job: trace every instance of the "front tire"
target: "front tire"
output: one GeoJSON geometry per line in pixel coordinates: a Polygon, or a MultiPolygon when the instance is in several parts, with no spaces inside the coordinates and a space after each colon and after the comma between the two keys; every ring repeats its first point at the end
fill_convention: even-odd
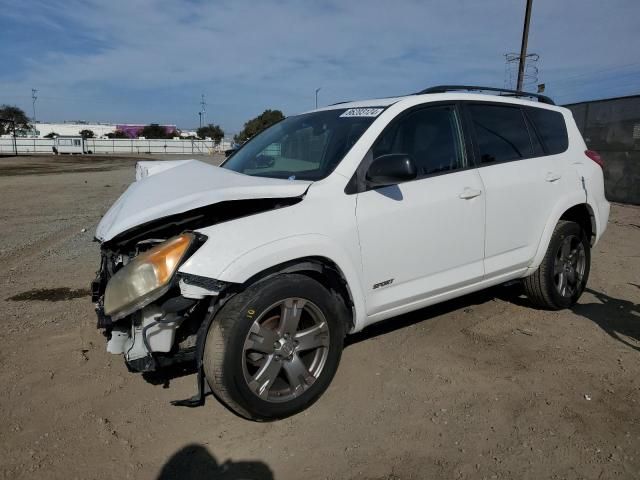
{"type": "Polygon", "coordinates": [[[569,308],[575,304],[585,289],[590,270],[590,244],[582,228],[575,222],[560,220],[557,225],[552,235],[547,251],[539,268],[531,275],[523,280],[525,292],[531,302],[538,307],[554,310],[569,308]]]}
{"type": "Polygon", "coordinates": [[[347,316],[347,310],[340,296],[328,290],[316,280],[301,274],[282,274],[258,282],[230,299],[215,317],[206,338],[203,363],[206,378],[214,394],[231,409],[245,418],[262,421],[288,417],[307,408],[317,400],[328,387],[337,369],[342,352],[347,316]]]}

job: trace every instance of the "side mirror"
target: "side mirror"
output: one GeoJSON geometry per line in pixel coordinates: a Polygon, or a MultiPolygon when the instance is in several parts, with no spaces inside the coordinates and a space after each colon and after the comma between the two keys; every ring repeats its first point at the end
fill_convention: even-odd
{"type": "Polygon", "coordinates": [[[366,174],[366,180],[369,185],[379,187],[393,185],[417,178],[417,169],[414,162],[408,154],[387,154],[378,157],[373,160],[366,174]]]}

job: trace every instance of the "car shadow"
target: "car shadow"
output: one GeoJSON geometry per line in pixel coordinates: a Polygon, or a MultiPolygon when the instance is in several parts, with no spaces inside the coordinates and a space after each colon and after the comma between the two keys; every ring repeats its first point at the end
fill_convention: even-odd
{"type": "Polygon", "coordinates": [[[482,304],[497,298],[514,303],[520,302],[521,288],[518,284],[493,287],[430,306],[375,323],[356,333],[348,335],[345,340],[345,347],[416,324],[461,309],[466,313],[472,313],[474,306],[482,304]]]}
{"type": "MultiPolygon", "coordinates": [[[[640,305],[627,300],[615,298],[600,292],[587,288],[586,291],[594,295],[600,303],[577,304],[572,308],[573,312],[586,318],[592,321],[607,333],[611,337],[625,345],[639,352],[640,352],[640,346],[630,343],[625,337],[640,342],[640,305]]],[[[635,284],[629,283],[639,289],[640,286],[635,284]]]]}
{"type": "Polygon", "coordinates": [[[144,380],[152,385],[161,385],[165,388],[169,388],[171,380],[185,376],[194,375],[197,371],[197,366],[195,361],[188,361],[163,367],[157,371],[143,372],[142,376],[144,380]]]}
{"type": "MultiPolygon", "coordinates": [[[[347,336],[344,343],[345,348],[362,341],[416,324],[445,314],[460,309],[464,309],[465,313],[471,313],[473,306],[482,304],[497,298],[517,304],[523,304],[521,288],[518,284],[513,285],[505,285],[493,287],[444,302],[379,322],[369,326],[359,332],[347,336]]],[[[171,380],[197,373],[197,366],[194,360],[164,367],[156,371],[142,373],[143,380],[153,385],[160,385],[164,388],[169,388],[171,380]]]]}
{"type": "MultiPolygon", "coordinates": [[[[527,299],[521,283],[517,282],[512,284],[497,286],[389,319],[369,326],[360,332],[346,336],[345,347],[443,315],[459,309],[471,313],[473,305],[478,305],[497,298],[516,305],[529,308],[535,308],[527,299]]],[[[599,303],[577,304],[571,308],[573,312],[592,321],[613,338],[633,349],[640,352],[640,346],[629,343],[628,338],[640,342],[640,305],[627,300],[615,298],[588,288],[584,290],[594,295],[599,303]]],[[[640,289],[640,284],[628,283],[630,285],[640,289]]]]}
{"type": "MultiPolygon", "coordinates": [[[[363,341],[420,323],[460,309],[467,313],[472,313],[474,306],[482,304],[497,298],[521,307],[534,308],[527,299],[521,282],[496,286],[388,319],[369,326],[359,332],[347,336],[345,340],[345,348],[363,341]]],[[[600,303],[578,304],[571,308],[573,312],[591,320],[613,338],[639,352],[640,347],[630,343],[623,336],[640,341],[640,305],[621,299],[617,299],[591,289],[585,290],[594,295],[600,303]]],[[[186,362],[164,368],[157,372],[148,372],[143,374],[143,378],[149,383],[169,388],[170,380],[197,373],[196,362],[186,362]]],[[[640,289],[640,285],[629,283],[633,286],[640,289]]]]}
{"type": "Polygon", "coordinates": [[[156,480],[267,480],[274,480],[274,475],[270,468],[264,463],[260,461],[242,461],[236,462],[228,460],[219,465],[216,459],[204,446],[197,444],[189,444],[173,454],[163,466],[156,480]]]}

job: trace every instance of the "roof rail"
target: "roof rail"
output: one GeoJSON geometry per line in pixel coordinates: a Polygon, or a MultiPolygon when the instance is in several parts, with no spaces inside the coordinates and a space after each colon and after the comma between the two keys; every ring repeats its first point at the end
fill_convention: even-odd
{"type": "Polygon", "coordinates": [[[481,91],[500,92],[506,94],[508,94],[504,96],[525,97],[536,98],[539,102],[551,105],[556,105],[550,97],[539,94],[493,87],[472,86],[466,85],[440,85],[425,89],[414,94],[417,95],[435,93],[443,93],[451,91],[463,90],[468,91],[481,91]]]}

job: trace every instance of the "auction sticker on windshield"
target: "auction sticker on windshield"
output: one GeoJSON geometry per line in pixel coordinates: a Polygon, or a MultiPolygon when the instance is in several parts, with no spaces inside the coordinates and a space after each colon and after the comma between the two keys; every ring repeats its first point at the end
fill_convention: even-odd
{"type": "Polygon", "coordinates": [[[353,108],[347,110],[339,116],[341,117],[376,117],[385,109],[381,108],[353,108]]]}

